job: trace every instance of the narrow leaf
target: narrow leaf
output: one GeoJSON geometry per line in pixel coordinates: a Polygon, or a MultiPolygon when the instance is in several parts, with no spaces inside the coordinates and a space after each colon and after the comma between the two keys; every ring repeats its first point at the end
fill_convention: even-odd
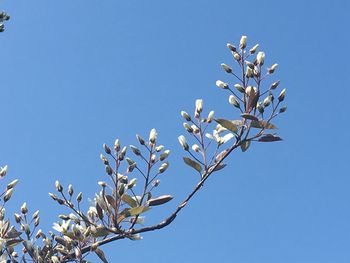
{"type": "Polygon", "coordinates": [[[220,162],[226,155],[228,151],[228,149],[226,149],[224,150],[217,155],[215,159],[216,162],[220,162]]]}
{"type": "Polygon", "coordinates": [[[138,215],[145,212],[149,210],[150,208],[146,206],[141,206],[137,207],[129,209],[130,216],[133,216],[138,215]]]}
{"type": "Polygon", "coordinates": [[[267,134],[265,135],[258,139],[260,140],[257,141],[264,142],[269,142],[280,141],[283,139],[279,137],[271,134],[267,134]]]}
{"type": "Polygon", "coordinates": [[[213,171],[218,171],[226,167],[226,164],[221,164],[217,165],[213,171]]]}
{"type": "Polygon", "coordinates": [[[164,196],[160,196],[156,198],[151,198],[153,199],[148,200],[148,205],[151,206],[155,206],[164,204],[168,202],[174,198],[170,195],[162,195],[164,196]]]}
{"type": "Polygon", "coordinates": [[[96,209],[99,219],[101,219],[102,221],[103,217],[103,213],[102,209],[98,203],[96,201],[96,209]]]}
{"type": "Polygon", "coordinates": [[[133,208],[138,206],[138,205],[135,199],[134,199],[130,196],[126,194],[123,194],[122,196],[122,200],[130,206],[133,207],[133,208]]]}
{"type": "Polygon", "coordinates": [[[253,120],[251,123],[251,127],[256,128],[274,129],[278,129],[277,128],[275,125],[264,120],[257,121],[253,120]]]}
{"type": "Polygon", "coordinates": [[[108,263],[108,262],[103,251],[101,249],[97,248],[96,249],[95,251],[94,251],[97,255],[104,263],[108,263]]]}
{"type": "Polygon", "coordinates": [[[224,119],[215,119],[215,121],[228,130],[234,132],[235,134],[238,130],[237,125],[234,124],[233,121],[228,120],[224,119]]]}
{"type": "Polygon", "coordinates": [[[242,116],[241,117],[245,118],[246,119],[258,121],[258,118],[255,116],[250,114],[244,113],[240,115],[242,116]]]}
{"type": "Polygon", "coordinates": [[[200,173],[201,173],[202,169],[201,165],[195,161],[187,157],[183,157],[184,162],[188,165],[195,169],[196,170],[200,173]]]}

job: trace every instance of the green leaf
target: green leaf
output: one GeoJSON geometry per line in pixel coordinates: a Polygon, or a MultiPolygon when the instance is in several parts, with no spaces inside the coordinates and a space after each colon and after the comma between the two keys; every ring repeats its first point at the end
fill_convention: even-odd
{"type": "Polygon", "coordinates": [[[126,194],[123,194],[121,198],[123,201],[133,208],[138,206],[138,205],[137,201],[130,196],[126,194]]]}
{"type": "Polygon", "coordinates": [[[224,119],[215,119],[215,121],[228,130],[233,132],[236,133],[237,133],[238,130],[237,125],[234,124],[233,121],[228,120],[224,119]]]}
{"type": "Polygon", "coordinates": [[[133,216],[141,214],[149,210],[150,208],[146,206],[141,206],[137,207],[129,209],[129,212],[130,216],[133,216]]]}
{"type": "Polygon", "coordinates": [[[263,142],[269,142],[280,141],[283,139],[278,136],[276,136],[271,134],[267,134],[265,135],[261,137],[260,137],[258,141],[263,142]]]}
{"type": "Polygon", "coordinates": [[[264,120],[257,121],[253,120],[251,123],[251,127],[256,128],[274,129],[278,129],[277,128],[275,125],[264,120]]]}
{"type": "Polygon", "coordinates": [[[258,118],[255,116],[250,114],[244,113],[240,115],[242,116],[241,117],[245,118],[246,119],[258,121],[258,118]]]}
{"type": "Polygon", "coordinates": [[[243,152],[247,151],[250,145],[251,141],[247,140],[246,140],[242,142],[240,146],[242,151],[243,152]]]}
{"type": "Polygon", "coordinates": [[[187,157],[183,157],[184,162],[188,165],[195,169],[196,170],[200,173],[201,173],[202,169],[201,165],[195,161],[187,157]]]}

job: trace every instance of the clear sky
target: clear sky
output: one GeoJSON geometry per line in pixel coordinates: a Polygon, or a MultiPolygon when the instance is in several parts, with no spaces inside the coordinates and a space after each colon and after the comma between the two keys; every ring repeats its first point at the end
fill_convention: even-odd
{"type": "Polygon", "coordinates": [[[226,94],[214,86],[217,79],[229,80],[220,67],[220,63],[232,64],[233,60],[226,47],[227,42],[237,42],[242,34],[247,35],[249,44],[260,43],[261,49],[266,52],[266,64],[279,63],[276,78],[281,79],[281,87],[287,88],[287,113],[276,121],[284,141],[271,144],[255,144],[244,154],[238,151],[232,155],[227,168],[215,174],[172,225],[162,230],[145,234],[142,241],[121,241],[106,245],[105,250],[111,262],[132,260],[136,262],[168,262],[311,263],[350,262],[350,236],[349,119],[348,115],[350,42],[348,26],[350,1],[183,1],[101,1],[83,0],[67,1],[30,0],[14,1],[5,0],[0,2],[0,8],[12,15],[5,32],[0,35],[1,50],[0,165],[9,164],[9,171],[5,183],[17,177],[20,181],[8,210],[18,208],[26,200],[32,212],[38,208],[41,212],[42,229],[48,230],[63,210],[49,199],[47,193],[54,190],[54,183],[57,178],[65,185],[72,183],[77,191],[84,191],[84,202],[98,190],[96,182],[105,178],[104,169],[99,157],[104,142],[111,144],[119,137],[124,145],[136,144],[135,134],[148,135],[150,128],[157,128],[160,142],[172,150],[169,172],[163,177],[159,194],[172,194],[175,198],[170,203],[149,213],[150,222],[158,222],[171,212],[199,178],[180,161],[183,153],[176,137],[183,133],[181,110],[192,112],[195,98],[203,98],[207,110],[214,109],[218,115],[227,116],[231,113],[226,94]]]}

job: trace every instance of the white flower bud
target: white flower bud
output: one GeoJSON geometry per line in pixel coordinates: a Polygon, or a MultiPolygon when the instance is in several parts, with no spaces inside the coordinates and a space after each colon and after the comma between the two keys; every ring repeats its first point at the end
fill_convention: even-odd
{"type": "Polygon", "coordinates": [[[210,111],[207,118],[207,123],[211,123],[214,117],[215,112],[214,111],[210,111]]]}
{"type": "Polygon", "coordinates": [[[246,77],[248,78],[252,78],[254,75],[254,70],[249,67],[247,67],[246,72],[246,77]]]}
{"type": "Polygon", "coordinates": [[[187,112],[183,111],[181,111],[181,116],[187,121],[191,121],[191,118],[187,112]]]}
{"type": "Polygon", "coordinates": [[[224,63],[222,63],[221,66],[226,73],[232,73],[232,68],[227,65],[224,63]]]}
{"type": "Polygon", "coordinates": [[[191,145],[193,146],[191,147],[193,151],[198,152],[200,151],[200,147],[196,144],[193,144],[195,145],[191,145]]]}
{"type": "Polygon", "coordinates": [[[256,60],[257,58],[257,62],[260,66],[264,64],[265,57],[265,53],[263,52],[258,52],[257,56],[256,60]]]}
{"type": "Polygon", "coordinates": [[[259,46],[259,44],[257,44],[249,50],[250,54],[254,54],[259,46]]]}
{"type": "Polygon", "coordinates": [[[281,103],[283,101],[285,97],[286,89],[283,89],[279,95],[278,98],[278,99],[281,103]]]}
{"type": "Polygon", "coordinates": [[[189,147],[187,143],[186,138],[182,135],[178,137],[178,140],[180,144],[185,151],[188,151],[189,149],[189,147]]]}
{"type": "Polygon", "coordinates": [[[238,108],[240,107],[240,105],[238,101],[234,95],[230,95],[229,98],[229,103],[235,107],[238,108]]]}
{"type": "Polygon", "coordinates": [[[229,88],[228,84],[220,80],[217,80],[216,82],[216,86],[223,89],[228,89],[229,88]]]}
{"type": "Polygon", "coordinates": [[[150,143],[154,144],[157,138],[157,134],[156,129],[153,128],[150,132],[149,139],[150,143]]]}
{"type": "Polygon", "coordinates": [[[276,69],[278,65],[279,64],[274,63],[276,64],[274,64],[268,69],[268,73],[270,74],[274,73],[274,72],[276,69]]]}
{"type": "Polygon", "coordinates": [[[229,43],[227,43],[227,47],[233,52],[236,52],[236,47],[233,45],[229,43]]]}
{"type": "Polygon", "coordinates": [[[202,113],[203,105],[203,100],[201,99],[197,99],[195,103],[196,107],[196,112],[200,113],[201,111],[202,113]]]}
{"type": "Polygon", "coordinates": [[[244,93],[245,91],[244,87],[239,84],[235,84],[234,86],[239,92],[244,93]]]}
{"type": "Polygon", "coordinates": [[[242,36],[240,40],[240,49],[244,49],[246,47],[247,41],[247,37],[246,36],[242,36]]]}

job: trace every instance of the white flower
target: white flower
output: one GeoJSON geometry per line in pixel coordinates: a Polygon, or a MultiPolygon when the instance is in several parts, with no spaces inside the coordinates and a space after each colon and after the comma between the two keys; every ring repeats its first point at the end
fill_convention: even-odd
{"type": "Polygon", "coordinates": [[[62,221],[62,223],[54,223],[53,225],[53,229],[54,229],[58,232],[62,233],[66,233],[68,231],[70,223],[71,220],[65,220],[67,221],[62,221]]]}

